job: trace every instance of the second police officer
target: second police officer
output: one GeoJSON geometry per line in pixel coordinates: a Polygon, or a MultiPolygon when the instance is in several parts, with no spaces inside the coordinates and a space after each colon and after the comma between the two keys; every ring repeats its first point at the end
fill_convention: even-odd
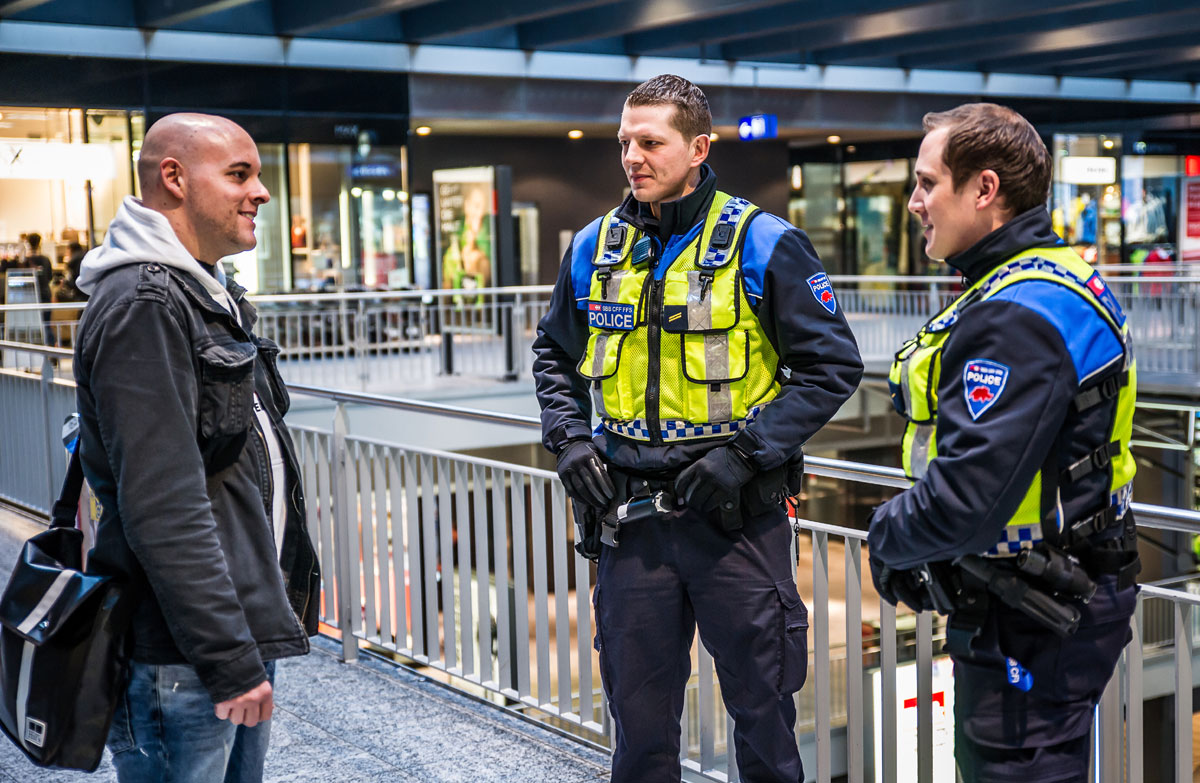
{"type": "Polygon", "coordinates": [[[962,272],[966,290],[898,351],[889,379],[894,403],[907,420],[903,446],[903,466],[915,485],[876,509],[869,526],[871,570],[882,598],[949,613],[946,648],[955,662],[955,757],[964,781],[1085,781],[1088,769],[1089,734],[1095,706],[1131,633],[1137,559],[1129,491],[1136,466],[1129,448],[1136,380],[1126,318],[1104,280],[1055,235],[1045,206],[1051,179],[1052,158],[1034,128],[1019,113],[993,104],[970,104],[926,117],[909,210],[922,221],[927,254],[962,272]]]}
{"type": "Polygon", "coordinates": [[[538,326],[534,370],[546,447],[557,455],[559,473],[575,505],[581,550],[599,561],[594,601],[602,677],[615,726],[612,783],[679,782],[680,721],[695,629],[715,662],[724,701],[736,724],[732,744],[742,779],[750,783],[796,783],[804,778],[793,732],[796,715],[792,696],[804,683],[807,664],[807,613],[796,590],[784,500],[789,470],[798,479],[801,447],[853,393],[863,371],[858,350],[820,261],[804,233],[744,200],[717,190],[715,174],[707,164],[712,121],[706,97],[693,83],[666,74],[637,86],[624,104],[618,138],[631,193],[621,205],[577,232],[562,264],[549,311],[538,326]],[[592,412],[601,420],[593,433],[592,412]]]}

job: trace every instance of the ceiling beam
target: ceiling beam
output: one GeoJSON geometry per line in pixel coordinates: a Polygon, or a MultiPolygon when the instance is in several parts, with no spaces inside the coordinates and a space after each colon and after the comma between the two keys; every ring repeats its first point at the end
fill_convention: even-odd
{"type": "Polygon", "coordinates": [[[1177,69],[1186,70],[1200,68],[1200,45],[1170,49],[1156,47],[1139,55],[1130,54],[1124,57],[1111,58],[1107,62],[1068,68],[1061,71],[1065,74],[1074,76],[1123,77],[1145,71],[1171,71],[1177,69]]]}
{"type": "Polygon", "coordinates": [[[134,7],[139,27],[155,29],[164,28],[188,22],[207,15],[249,4],[256,0],[137,0],[134,7]]]}
{"type": "Polygon", "coordinates": [[[647,54],[703,44],[708,44],[775,33],[786,30],[802,29],[887,9],[897,9],[927,4],[928,0],[823,0],[811,0],[803,3],[793,2],[781,7],[755,11],[744,9],[717,25],[710,20],[690,21],[674,25],[666,29],[634,33],[627,36],[627,51],[631,54],[647,54]]]}
{"type": "MultiPolygon", "coordinates": [[[[1091,46],[1084,46],[1068,51],[1059,51],[1041,54],[1027,54],[1011,57],[1005,56],[981,60],[976,63],[978,70],[991,73],[1011,71],[1053,73],[1059,68],[1098,63],[1122,56],[1134,56],[1146,54],[1148,49],[1145,41],[1137,40],[1106,46],[1099,50],[1091,46]]],[[[1197,38],[1195,32],[1187,32],[1172,36],[1165,36],[1156,40],[1152,50],[1185,48],[1197,44],[1197,38]]]]}
{"type": "Polygon", "coordinates": [[[0,3],[0,17],[7,17],[36,7],[50,2],[50,0],[5,0],[0,3]]]}
{"type": "MultiPolygon", "coordinates": [[[[829,53],[817,58],[817,62],[840,62],[861,57],[874,60],[899,54],[895,49],[914,38],[943,44],[961,34],[986,34],[1000,26],[1028,31],[1031,17],[1046,15],[1046,0],[1010,0],[1001,4],[990,0],[944,0],[919,6],[881,11],[820,25],[773,32],[760,37],[726,42],[721,47],[722,58],[737,60],[800,52],[822,51],[829,53]]],[[[1079,11],[1087,10],[1089,19],[1109,6],[1122,9],[1120,15],[1130,13],[1137,5],[1131,0],[1069,0],[1055,7],[1054,17],[1062,21],[1079,20],[1079,11]]]]}
{"type": "Polygon", "coordinates": [[[557,16],[518,26],[518,39],[522,49],[542,49],[581,41],[603,39],[662,28],[705,19],[712,26],[714,18],[732,14],[739,15],[766,7],[782,5],[785,0],[690,0],[686,4],[675,0],[624,0],[583,11],[557,16]]]}
{"type": "Polygon", "coordinates": [[[278,0],[274,4],[277,34],[285,36],[309,35],[329,28],[416,8],[437,1],[433,0],[339,0],[335,3],[324,0],[278,0]]]}
{"type": "Polygon", "coordinates": [[[1138,2],[1138,6],[1145,9],[1143,13],[1080,24],[1078,15],[1051,14],[1036,20],[1038,31],[1032,32],[1027,25],[1024,29],[987,30],[956,36],[955,46],[946,47],[945,42],[921,41],[925,51],[910,47],[908,53],[913,55],[902,62],[904,66],[934,68],[949,65],[973,64],[982,59],[983,44],[1002,45],[1005,57],[1012,58],[1030,55],[1045,55],[1085,48],[1096,49],[1139,41],[1148,41],[1148,47],[1159,37],[1176,35],[1191,30],[1200,30],[1200,15],[1195,12],[1195,0],[1162,0],[1158,2],[1138,2]]]}
{"type": "Polygon", "coordinates": [[[508,26],[532,22],[545,18],[585,10],[612,2],[612,0],[564,0],[550,4],[545,0],[461,0],[433,4],[403,14],[403,27],[409,40],[421,42],[442,37],[462,35],[508,26]]]}

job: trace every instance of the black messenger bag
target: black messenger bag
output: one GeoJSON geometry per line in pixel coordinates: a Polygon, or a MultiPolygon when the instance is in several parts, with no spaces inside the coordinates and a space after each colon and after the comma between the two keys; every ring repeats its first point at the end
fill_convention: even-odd
{"type": "Polygon", "coordinates": [[[72,455],[61,497],[53,507],[51,527],[27,540],[0,601],[0,729],[38,766],[94,771],[99,765],[116,704],[125,683],[126,658],[124,640],[127,617],[119,585],[108,577],[82,572],[83,533],[73,525],[83,479],[77,447],[72,455]]]}

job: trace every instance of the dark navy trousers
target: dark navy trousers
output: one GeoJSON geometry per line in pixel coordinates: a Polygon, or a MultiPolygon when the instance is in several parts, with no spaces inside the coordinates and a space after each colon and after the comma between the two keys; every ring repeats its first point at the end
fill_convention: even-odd
{"type": "Polygon", "coordinates": [[[969,661],[954,657],[955,697],[955,755],[964,783],[1083,783],[1088,780],[1090,733],[1096,706],[1131,635],[1130,621],[1136,602],[1136,587],[1117,591],[1115,576],[1098,577],[1096,594],[1088,604],[1079,603],[1081,621],[1077,633],[1062,639],[1017,611],[993,601],[977,648],[985,653],[983,660],[969,661]],[[1005,657],[1014,657],[1033,677],[1033,686],[1027,693],[1008,685],[1003,663],[1005,657]]]}
{"type": "Polygon", "coordinates": [[[745,520],[743,529],[731,535],[720,530],[716,522],[686,508],[621,528],[620,547],[603,549],[593,596],[602,679],[615,727],[612,783],[677,783],[680,779],[680,722],[691,661],[690,650],[695,630],[714,660],[726,708],[735,721],[733,744],[742,780],[748,783],[800,783],[804,778],[794,733],[796,715],[793,696],[803,685],[807,669],[807,611],[796,590],[788,520],[782,507],[745,520]]]}

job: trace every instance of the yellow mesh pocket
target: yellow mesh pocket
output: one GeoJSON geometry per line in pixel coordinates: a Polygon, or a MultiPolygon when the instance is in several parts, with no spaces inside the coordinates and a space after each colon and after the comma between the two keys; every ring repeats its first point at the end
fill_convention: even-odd
{"type": "Polygon", "coordinates": [[[629,333],[601,332],[592,332],[589,337],[586,351],[578,367],[579,375],[589,380],[601,380],[610,378],[617,372],[623,345],[629,333]]]}

